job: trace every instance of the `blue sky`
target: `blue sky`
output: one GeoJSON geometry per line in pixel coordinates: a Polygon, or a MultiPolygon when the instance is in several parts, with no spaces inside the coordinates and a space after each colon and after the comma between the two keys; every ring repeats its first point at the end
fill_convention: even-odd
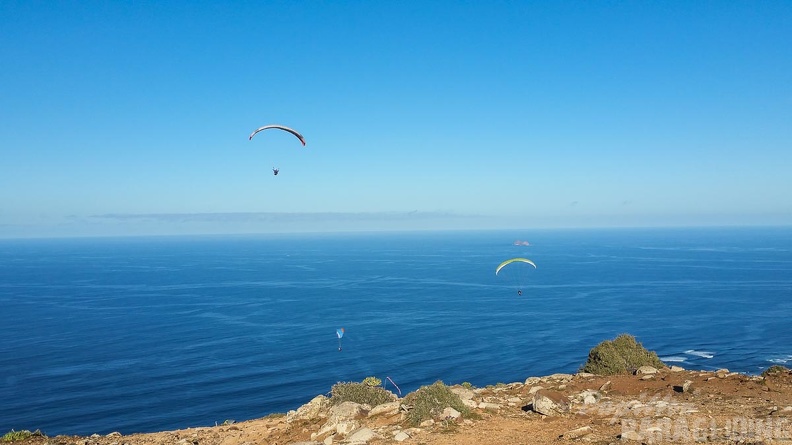
{"type": "Polygon", "coordinates": [[[14,237],[307,231],[792,224],[792,1],[724,1],[382,2],[378,1],[96,2],[2,1],[0,9],[0,238],[14,237]],[[305,149],[288,133],[270,130],[247,140],[252,129],[273,123],[294,127],[307,138],[305,149]]]}

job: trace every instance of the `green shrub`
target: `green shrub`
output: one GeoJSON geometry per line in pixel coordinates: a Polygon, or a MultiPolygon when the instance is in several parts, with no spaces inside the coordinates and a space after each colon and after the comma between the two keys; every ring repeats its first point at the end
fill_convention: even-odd
{"type": "Polygon", "coordinates": [[[580,371],[601,375],[623,374],[645,365],[661,368],[665,366],[655,352],[646,350],[631,334],[621,334],[613,340],[606,340],[594,347],[589,353],[587,362],[581,367],[580,371]]]}
{"type": "Polygon", "coordinates": [[[39,429],[33,432],[28,430],[24,430],[18,431],[11,430],[11,431],[2,436],[2,442],[11,442],[24,440],[33,436],[44,436],[39,429]]]}
{"type": "Polygon", "coordinates": [[[768,368],[761,373],[762,377],[775,376],[785,374],[790,372],[790,369],[784,366],[780,365],[773,365],[768,368]]]}
{"type": "Polygon", "coordinates": [[[344,402],[349,401],[361,404],[367,404],[372,407],[396,400],[396,396],[392,393],[379,386],[371,386],[365,383],[347,382],[339,382],[332,386],[330,400],[332,404],[336,405],[344,402]]]}
{"type": "Polygon", "coordinates": [[[442,381],[438,381],[431,385],[421,387],[416,391],[405,396],[405,404],[413,406],[408,413],[407,420],[410,425],[417,426],[422,422],[438,415],[447,407],[453,408],[465,416],[470,414],[469,408],[463,404],[462,400],[455,394],[442,381]]]}

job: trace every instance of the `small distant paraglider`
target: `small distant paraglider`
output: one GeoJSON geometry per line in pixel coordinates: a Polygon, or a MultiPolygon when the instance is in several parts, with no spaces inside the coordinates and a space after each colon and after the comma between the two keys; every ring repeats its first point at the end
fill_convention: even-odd
{"type": "MultiPolygon", "coordinates": [[[[500,263],[497,267],[495,271],[496,275],[505,267],[512,264],[517,263],[525,263],[530,265],[536,268],[536,264],[532,260],[525,258],[511,258],[500,263]]],[[[516,271],[515,275],[518,279],[518,281],[521,281],[522,273],[516,271]]],[[[522,289],[519,287],[517,292],[518,296],[522,296],[522,289]]]]}
{"type": "Polygon", "coordinates": [[[341,340],[344,335],[345,331],[344,327],[337,329],[336,332],[338,340],[338,350],[341,351],[342,349],[342,347],[341,340]]]}
{"type": "Polygon", "coordinates": [[[402,394],[402,393],[400,389],[396,383],[388,376],[386,376],[386,379],[392,383],[397,390],[400,397],[402,394]]]}
{"type": "MultiPolygon", "coordinates": [[[[265,130],[272,129],[277,129],[285,131],[290,133],[297,137],[303,146],[305,146],[306,142],[304,138],[300,133],[293,129],[285,126],[272,124],[260,127],[253,131],[249,136],[250,141],[258,133],[265,130]]],[[[273,175],[277,176],[279,172],[279,168],[273,166],[273,175]]]]}

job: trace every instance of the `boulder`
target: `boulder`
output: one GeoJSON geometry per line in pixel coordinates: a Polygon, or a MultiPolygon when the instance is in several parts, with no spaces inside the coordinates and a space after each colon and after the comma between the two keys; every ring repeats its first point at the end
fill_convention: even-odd
{"type": "Polygon", "coordinates": [[[676,385],[673,387],[674,391],[684,393],[688,393],[693,382],[690,380],[685,380],[683,384],[681,385],[676,385]]]}
{"type": "Polygon", "coordinates": [[[354,402],[346,401],[348,402],[343,402],[330,408],[329,414],[330,418],[340,420],[350,420],[362,417],[364,417],[367,413],[362,405],[354,402]]]}
{"type": "Polygon", "coordinates": [[[441,419],[448,420],[453,420],[454,422],[458,421],[461,417],[461,413],[455,409],[451,407],[446,407],[441,414],[441,419]]]}
{"type": "Polygon", "coordinates": [[[545,377],[541,380],[546,381],[554,381],[562,383],[567,383],[572,380],[574,376],[571,374],[560,373],[556,373],[545,377]]]}
{"type": "Polygon", "coordinates": [[[574,397],[578,400],[584,404],[594,404],[602,398],[602,394],[598,391],[589,389],[583,391],[574,397]]]}
{"type": "Polygon", "coordinates": [[[619,437],[622,441],[637,441],[642,442],[643,440],[643,436],[637,432],[635,431],[627,431],[620,434],[619,437]]]}
{"type": "Polygon", "coordinates": [[[578,439],[586,435],[590,434],[593,430],[591,426],[586,426],[565,432],[559,437],[564,439],[571,440],[578,439]]]}
{"type": "Polygon", "coordinates": [[[335,426],[335,430],[336,434],[340,434],[341,436],[345,436],[350,433],[358,429],[359,425],[357,421],[351,420],[338,421],[335,426]]]}
{"type": "Polygon", "coordinates": [[[350,444],[364,444],[368,442],[373,439],[378,437],[374,431],[367,427],[363,427],[355,431],[346,438],[346,442],[350,444]]]}
{"type": "Polygon", "coordinates": [[[525,380],[524,384],[527,385],[534,385],[540,382],[542,378],[538,377],[529,377],[525,380]]]}
{"type": "Polygon", "coordinates": [[[477,408],[485,410],[499,410],[501,409],[501,405],[495,403],[487,402],[482,402],[478,404],[477,408]]]}
{"type": "Polygon", "coordinates": [[[320,395],[315,397],[309,402],[295,410],[289,411],[286,417],[286,422],[292,422],[296,420],[311,420],[326,417],[326,411],[330,404],[329,399],[322,395],[320,395]]]}
{"type": "Polygon", "coordinates": [[[532,406],[534,411],[541,414],[549,416],[558,415],[565,413],[569,411],[569,401],[566,396],[556,391],[542,389],[534,393],[533,403],[532,406]]]}
{"type": "Polygon", "coordinates": [[[644,365],[636,369],[635,374],[637,375],[656,374],[658,371],[658,369],[654,367],[646,365],[644,365]]]}
{"type": "Polygon", "coordinates": [[[380,415],[384,415],[389,416],[394,415],[399,413],[401,402],[397,401],[377,405],[368,412],[368,417],[372,417],[380,415]]]}
{"type": "Polygon", "coordinates": [[[402,442],[410,438],[409,434],[403,431],[398,431],[394,436],[394,440],[398,442],[402,442]]]}
{"type": "Polygon", "coordinates": [[[470,389],[462,387],[455,387],[450,388],[451,392],[457,395],[462,401],[469,400],[473,399],[475,393],[470,389]]]}
{"type": "Polygon", "coordinates": [[[321,427],[317,433],[317,438],[329,433],[336,433],[343,436],[353,431],[359,427],[359,423],[356,419],[363,417],[367,414],[362,405],[357,403],[348,401],[334,406],[329,410],[329,417],[326,423],[321,427]]]}

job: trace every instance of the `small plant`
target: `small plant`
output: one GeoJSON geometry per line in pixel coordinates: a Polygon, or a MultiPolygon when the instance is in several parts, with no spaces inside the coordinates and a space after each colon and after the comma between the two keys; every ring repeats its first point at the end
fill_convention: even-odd
{"type": "Polygon", "coordinates": [[[421,387],[416,391],[406,396],[405,400],[405,404],[413,406],[406,417],[409,424],[415,426],[440,414],[447,407],[453,408],[465,416],[470,414],[469,408],[463,403],[459,397],[455,394],[442,381],[438,381],[431,385],[421,387]]]}
{"type": "Polygon", "coordinates": [[[469,382],[465,382],[461,383],[461,386],[466,389],[472,389],[473,387],[473,385],[469,382]]]}
{"type": "Polygon", "coordinates": [[[761,373],[762,377],[775,376],[785,374],[790,372],[790,369],[784,366],[780,365],[772,365],[761,373]]]}
{"type": "Polygon", "coordinates": [[[339,382],[332,386],[330,400],[332,404],[336,405],[344,402],[349,401],[361,404],[367,404],[372,407],[396,400],[395,394],[379,386],[371,386],[365,383],[347,382],[339,382]]]}
{"type": "Polygon", "coordinates": [[[623,374],[645,365],[661,368],[665,366],[655,352],[646,350],[631,334],[621,334],[614,339],[601,342],[590,351],[587,362],[582,366],[580,371],[601,375],[623,374]]]}
{"type": "Polygon", "coordinates": [[[379,386],[381,386],[382,382],[381,379],[371,376],[370,377],[366,377],[362,382],[363,384],[374,387],[379,386]]]}
{"type": "Polygon", "coordinates": [[[12,430],[2,436],[2,442],[11,442],[24,440],[34,436],[39,436],[43,437],[44,435],[39,429],[33,432],[26,430],[16,431],[12,430]]]}

